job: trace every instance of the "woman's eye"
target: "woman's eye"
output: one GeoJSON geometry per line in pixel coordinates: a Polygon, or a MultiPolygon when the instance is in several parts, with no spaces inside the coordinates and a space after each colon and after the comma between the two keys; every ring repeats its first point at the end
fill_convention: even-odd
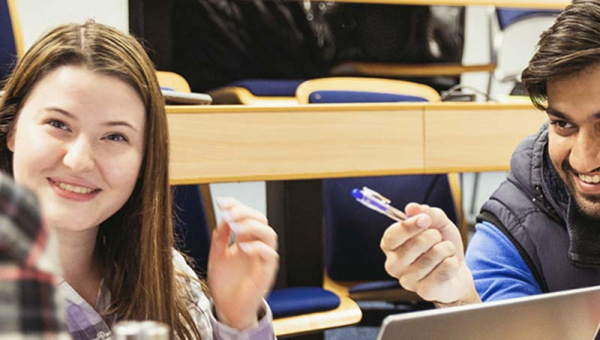
{"type": "Polygon", "coordinates": [[[69,130],[68,126],[66,124],[61,121],[57,120],[51,120],[47,123],[50,125],[56,128],[63,130],[69,130]]]}
{"type": "Polygon", "coordinates": [[[106,137],[106,139],[113,141],[120,142],[128,142],[128,140],[124,135],[120,134],[111,134],[106,137]]]}

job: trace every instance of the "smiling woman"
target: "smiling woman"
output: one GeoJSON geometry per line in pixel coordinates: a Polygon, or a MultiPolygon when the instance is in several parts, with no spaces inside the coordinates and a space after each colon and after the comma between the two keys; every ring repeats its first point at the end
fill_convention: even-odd
{"type": "Polygon", "coordinates": [[[202,284],[180,254],[174,248],[168,168],[169,151],[166,115],[154,68],[140,44],[133,38],[106,26],[89,21],[82,25],[63,25],[51,31],[34,44],[17,65],[5,88],[5,94],[0,103],[0,169],[13,175],[16,182],[33,190],[39,198],[45,222],[57,232],[64,278],[58,287],[66,299],[68,330],[74,339],[103,338],[111,334],[110,327],[118,320],[155,320],[168,324],[175,338],[211,339],[236,338],[243,332],[248,339],[274,339],[270,311],[263,299],[272,285],[277,268],[276,236],[263,215],[231,199],[221,200],[220,207],[229,218],[219,226],[213,237],[209,262],[209,284],[215,305],[204,295],[202,284]],[[237,243],[229,246],[232,229],[236,229],[237,243]]]}
{"type": "MultiPolygon", "coordinates": [[[[83,246],[92,251],[98,227],[123,205],[131,195],[140,169],[144,150],[145,110],[144,105],[132,87],[118,78],[91,71],[84,67],[62,66],[52,71],[41,79],[24,103],[15,125],[8,138],[8,147],[13,153],[13,176],[18,183],[35,189],[38,196],[43,202],[43,214],[48,224],[61,232],[68,230],[79,230],[89,234],[89,244],[73,244],[68,248],[73,250],[83,246]]],[[[90,291],[89,297],[83,296],[91,305],[95,302],[97,288],[90,291]]],[[[82,267],[75,261],[70,261],[69,266],[82,267]]]]}

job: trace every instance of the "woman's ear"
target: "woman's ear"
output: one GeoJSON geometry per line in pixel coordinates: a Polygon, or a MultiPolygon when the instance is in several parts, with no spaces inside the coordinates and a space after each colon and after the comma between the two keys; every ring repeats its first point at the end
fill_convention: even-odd
{"type": "Polygon", "coordinates": [[[14,153],[14,137],[15,133],[14,132],[15,128],[13,127],[8,133],[6,141],[8,149],[12,152],[14,153]]]}

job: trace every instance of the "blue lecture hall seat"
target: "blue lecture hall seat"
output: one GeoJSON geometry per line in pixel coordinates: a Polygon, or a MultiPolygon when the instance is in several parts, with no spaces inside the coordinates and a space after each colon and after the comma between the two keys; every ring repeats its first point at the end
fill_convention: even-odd
{"type": "Polygon", "coordinates": [[[0,0],[0,80],[6,77],[19,56],[23,55],[23,47],[20,29],[16,11],[15,0],[0,0]]]}
{"type": "MultiPolygon", "coordinates": [[[[487,92],[490,96],[493,79],[495,79],[501,82],[512,81],[518,81],[520,74],[504,74],[501,65],[498,65],[498,57],[504,42],[504,32],[509,28],[525,22],[542,18],[554,18],[560,14],[561,10],[532,9],[522,8],[490,7],[489,16],[489,36],[490,62],[496,65],[496,70],[492,72],[489,79],[487,92]]],[[[529,56],[526,56],[528,61],[529,56]]]]}
{"type": "MultiPolygon", "coordinates": [[[[343,281],[368,282],[352,286],[349,290],[350,296],[358,300],[369,299],[365,296],[377,296],[369,292],[400,288],[398,281],[389,276],[384,270],[385,256],[379,246],[384,230],[395,221],[387,217],[362,207],[350,194],[352,189],[365,186],[380,193],[391,201],[393,206],[402,209],[410,202],[419,202],[438,207],[445,211],[449,218],[458,225],[458,218],[447,175],[411,175],[333,179],[323,180],[323,205],[326,235],[326,252],[325,265],[328,276],[334,281],[343,281]]],[[[412,295],[398,292],[398,299],[401,300],[412,295]]]]}
{"type": "Polygon", "coordinates": [[[309,103],[313,104],[320,103],[318,104],[337,103],[370,103],[393,102],[427,102],[427,99],[418,96],[395,94],[382,93],[362,91],[313,91],[309,97],[309,103]]]}
{"type": "Polygon", "coordinates": [[[209,91],[209,93],[213,99],[213,104],[233,104],[256,105],[293,105],[298,104],[295,95],[296,89],[304,80],[255,79],[247,79],[233,82],[223,87],[209,91]]]}
{"type": "Polygon", "coordinates": [[[210,247],[210,235],[207,220],[202,203],[199,186],[195,185],[180,185],[178,186],[173,186],[173,200],[174,204],[173,211],[175,216],[174,229],[179,248],[194,260],[194,268],[204,279],[206,276],[206,270],[208,262],[208,251],[210,247]]]}
{"type": "MultiPolygon", "coordinates": [[[[389,276],[384,270],[385,256],[379,246],[381,238],[386,228],[394,222],[389,218],[361,206],[350,194],[353,188],[369,187],[391,200],[393,206],[402,209],[410,202],[419,202],[442,208],[451,220],[458,225],[463,221],[457,212],[460,203],[455,204],[455,199],[449,181],[449,176],[445,174],[434,175],[410,175],[329,179],[323,180],[323,207],[326,238],[325,255],[325,267],[328,278],[348,289],[349,296],[356,300],[382,300],[397,303],[410,303],[422,301],[416,295],[401,289],[397,280],[389,276]]],[[[439,101],[439,95],[434,89],[424,85],[396,80],[365,78],[340,77],[308,80],[297,89],[298,103],[320,104],[325,103],[355,103],[394,102],[409,101],[416,102],[439,101]]],[[[381,155],[385,157],[402,157],[402,155],[381,155]]]]}

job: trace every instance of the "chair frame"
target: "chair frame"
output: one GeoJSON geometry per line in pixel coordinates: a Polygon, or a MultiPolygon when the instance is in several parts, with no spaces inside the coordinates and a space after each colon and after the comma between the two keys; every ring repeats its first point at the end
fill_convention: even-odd
{"type": "Polygon", "coordinates": [[[483,72],[488,73],[494,71],[497,65],[493,62],[486,64],[463,65],[459,64],[402,64],[380,63],[350,61],[339,64],[331,69],[332,75],[355,75],[385,77],[403,77],[407,78],[414,77],[456,76],[460,76],[464,73],[483,72]]]}
{"type": "Polygon", "coordinates": [[[509,24],[502,30],[497,15],[498,6],[488,6],[487,10],[488,14],[488,35],[489,43],[490,63],[496,65],[495,69],[490,72],[488,80],[487,91],[488,96],[490,97],[494,78],[500,82],[515,81],[520,81],[520,74],[505,74],[499,66],[498,68],[498,56],[504,40],[504,33],[508,28],[519,24],[520,22],[536,20],[543,20],[556,15],[552,14],[545,15],[543,14],[534,14],[517,19],[509,24]]]}
{"type": "Polygon", "coordinates": [[[440,97],[439,93],[429,86],[407,81],[389,79],[377,78],[343,77],[330,77],[326,78],[319,78],[306,81],[299,85],[296,91],[296,96],[299,104],[308,104],[310,94],[315,91],[325,91],[329,90],[346,91],[364,91],[365,87],[370,92],[411,95],[424,98],[431,102],[440,102],[440,97]]]}
{"type": "Polygon", "coordinates": [[[16,0],[6,0],[7,2],[9,13],[10,14],[13,33],[17,54],[20,59],[24,53],[24,46],[20,22],[19,18],[16,4],[16,0]]]}
{"type": "Polygon", "coordinates": [[[275,96],[256,96],[247,89],[242,87],[234,86],[228,86],[209,91],[208,93],[213,99],[213,104],[239,104],[246,105],[269,106],[286,106],[297,105],[298,103],[295,97],[275,96]]]}
{"type": "Polygon", "coordinates": [[[157,76],[160,86],[172,88],[172,89],[181,92],[191,93],[191,89],[187,81],[180,75],[176,73],[167,71],[156,71],[157,76]]]}

